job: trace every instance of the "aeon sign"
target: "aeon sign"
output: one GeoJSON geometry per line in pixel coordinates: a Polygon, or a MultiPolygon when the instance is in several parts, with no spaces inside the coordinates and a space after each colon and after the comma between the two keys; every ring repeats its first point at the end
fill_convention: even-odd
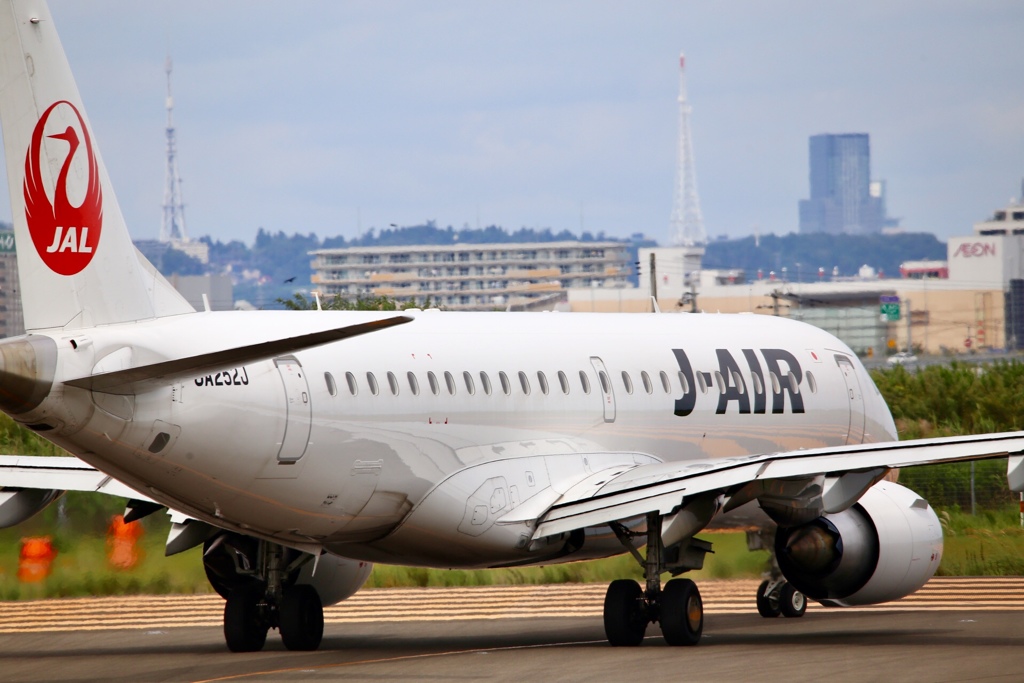
{"type": "Polygon", "coordinates": [[[24,192],[26,218],[32,241],[40,257],[52,271],[61,275],[73,275],[83,270],[92,259],[99,242],[102,226],[102,195],[97,162],[88,132],[81,114],[69,101],[58,101],[48,107],[35,126],[26,158],[24,192]],[[78,123],[46,137],[66,143],[67,149],[53,189],[53,201],[48,197],[44,186],[43,155],[53,149],[53,142],[44,147],[44,130],[56,107],[69,108],[71,123],[78,123]],[[80,195],[84,181],[84,195],[79,205],[74,206],[69,191],[80,195]],[[84,154],[84,170],[81,164],[74,164],[77,154],[84,154]],[[74,179],[72,188],[68,188],[69,176],[74,179]]]}
{"type": "Polygon", "coordinates": [[[979,242],[966,242],[959,245],[953,255],[954,258],[960,257],[969,258],[981,258],[996,255],[996,245],[991,243],[979,242]]]}

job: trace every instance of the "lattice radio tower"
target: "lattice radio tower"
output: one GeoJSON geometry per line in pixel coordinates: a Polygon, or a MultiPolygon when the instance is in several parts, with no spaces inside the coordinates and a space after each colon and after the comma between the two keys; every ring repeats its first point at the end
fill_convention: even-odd
{"type": "Polygon", "coordinates": [[[678,155],[673,204],[670,225],[672,246],[689,246],[704,245],[707,239],[698,196],[690,127],[690,116],[692,109],[687,100],[685,76],[685,59],[682,53],[679,59],[679,122],[678,155]]]}
{"type": "Polygon", "coordinates": [[[159,238],[161,242],[188,242],[181,188],[181,180],[178,172],[175,128],[173,122],[173,99],[171,89],[172,60],[168,55],[165,65],[167,77],[167,96],[166,100],[167,116],[166,139],[166,173],[162,220],[159,238]]]}

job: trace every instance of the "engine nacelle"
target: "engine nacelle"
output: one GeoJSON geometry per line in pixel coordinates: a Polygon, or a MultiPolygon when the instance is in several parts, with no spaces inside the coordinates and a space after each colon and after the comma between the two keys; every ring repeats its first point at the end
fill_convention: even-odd
{"type": "Polygon", "coordinates": [[[58,490],[28,489],[0,488],[0,528],[7,528],[25,521],[42,510],[61,496],[65,492],[58,490]]]}
{"type": "Polygon", "coordinates": [[[941,559],[943,545],[941,525],[931,506],[913,491],[892,482],[879,482],[867,491],[855,505],[840,513],[828,514],[801,526],[777,529],[775,546],[777,560],[785,578],[796,588],[808,597],[830,606],[848,606],[881,603],[901,598],[917,590],[934,575],[941,559]]]}
{"type": "MultiPolygon", "coordinates": [[[[259,557],[259,541],[253,537],[227,532],[222,537],[218,536],[207,540],[204,546],[203,562],[207,577],[215,591],[225,598],[233,591],[252,589],[265,586],[264,579],[258,575],[259,557]]],[[[353,595],[368,580],[373,564],[324,553],[316,563],[312,557],[285,579],[285,585],[299,584],[310,585],[315,588],[324,606],[333,605],[353,595]]],[[[284,565],[290,565],[301,556],[300,551],[284,548],[284,565]]]]}

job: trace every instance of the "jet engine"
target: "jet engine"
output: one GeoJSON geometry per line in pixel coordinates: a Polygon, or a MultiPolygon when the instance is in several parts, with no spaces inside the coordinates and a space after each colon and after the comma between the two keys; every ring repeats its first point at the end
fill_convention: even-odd
{"type": "Polygon", "coordinates": [[[42,510],[61,496],[65,492],[56,490],[4,488],[0,488],[0,528],[7,528],[21,523],[42,510]]]}
{"type": "Polygon", "coordinates": [[[880,603],[901,598],[917,590],[935,574],[941,558],[943,545],[941,525],[931,506],[913,491],[894,483],[882,481],[870,488],[855,505],[841,512],[822,516],[806,524],[777,530],[775,545],[777,560],[785,578],[804,595],[830,606],[849,606],[880,603]]]}
{"type": "MultiPolygon", "coordinates": [[[[285,585],[310,585],[314,587],[324,606],[333,605],[351,596],[366,582],[372,569],[372,564],[328,554],[321,555],[318,561],[307,555],[308,561],[303,562],[303,552],[282,547],[284,566],[293,568],[285,579],[285,585]]],[[[209,581],[216,592],[225,598],[233,591],[260,588],[266,586],[266,577],[260,576],[257,568],[262,565],[259,560],[260,542],[255,538],[239,534],[225,532],[207,541],[204,546],[204,567],[209,581]]]]}

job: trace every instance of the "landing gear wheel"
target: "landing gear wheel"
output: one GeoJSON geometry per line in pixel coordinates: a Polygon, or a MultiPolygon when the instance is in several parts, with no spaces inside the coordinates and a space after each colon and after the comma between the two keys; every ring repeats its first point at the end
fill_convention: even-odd
{"type": "Polygon", "coordinates": [[[801,617],[805,614],[807,606],[806,597],[787,582],[781,587],[778,601],[782,616],[789,618],[796,618],[801,617]]]}
{"type": "Polygon", "coordinates": [[[643,640],[648,621],[643,598],[643,592],[639,584],[632,580],[621,579],[612,582],[609,586],[604,603],[604,626],[609,643],[613,646],[638,646],[643,640]]]}
{"type": "Polygon", "coordinates": [[[660,594],[660,618],[662,633],[667,643],[672,646],[691,646],[699,643],[704,623],[704,615],[701,597],[696,585],[691,579],[676,579],[668,582],[660,594]]]}
{"type": "Polygon", "coordinates": [[[324,624],[322,603],[314,587],[307,585],[295,585],[286,589],[281,601],[279,614],[280,620],[279,628],[284,645],[290,650],[307,651],[317,650],[321,642],[324,624]]]}
{"type": "Polygon", "coordinates": [[[782,611],[778,594],[769,594],[768,590],[771,586],[771,582],[766,580],[759,586],[756,599],[758,612],[762,617],[769,618],[775,618],[779,616],[782,611]]]}
{"type": "Polygon", "coordinates": [[[224,634],[228,648],[233,652],[251,652],[260,651],[264,646],[269,626],[262,617],[260,606],[263,597],[256,591],[243,590],[232,592],[228,595],[224,612],[224,634]]]}

